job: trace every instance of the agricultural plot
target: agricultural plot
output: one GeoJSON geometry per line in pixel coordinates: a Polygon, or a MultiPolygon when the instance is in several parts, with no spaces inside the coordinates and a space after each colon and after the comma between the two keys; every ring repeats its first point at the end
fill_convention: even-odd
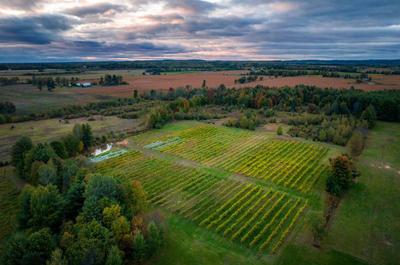
{"type": "Polygon", "coordinates": [[[154,205],[166,208],[175,213],[192,220],[200,226],[213,231],[228,239],[260,252],[275,253],[286,239],[307,205],[306,200],[302,198],[251,183],[247,183],[231,179],[227,176],[209,172],[204,169],[200,169],[179,165],[172,161],[147,156],[137,151],[132,151],[118,157],[103,161],[96,165],[98,174],[105,174],[128,180],[139,180],[148,194],[149,201],[154,205]]]}
{"type": "Polygon", "coordinates": [[[162,136],[145,138],[141,136],[132,139],[145,147],[153,149],[198,162],[211,167],[223,169],[230,172],[260,179],[282,186],[303,192],[309,191],[315,182],[328,168],[320,162],[327,152],[328,148],[308,143],[291,140],[276,139],[263,135],[236,129],[206,125],[201,125],[184,130],[167,134],[162,136]]]}

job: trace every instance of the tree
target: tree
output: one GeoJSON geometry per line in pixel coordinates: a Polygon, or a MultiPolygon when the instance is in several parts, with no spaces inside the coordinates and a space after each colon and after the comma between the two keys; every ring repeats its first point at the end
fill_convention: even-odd
{"type": "Polygon", "coordinates": [[[34,232],[28,236],[22,233],[18,233],[13,235],[8,241],[5,245],[6,247],[3,253],[1,264],[8,265],[41,265],[45,264],[55,246],[55,244],[51,234],[48,229],[41,229],[41,230],[34,232]]]}
{"type": "Polygon", "coordinates": [[[133,93],[133,98],[136,99],[138,98],[138,90],[135,89],[133,93]]]}
{"type": "Polygon", "coordinates": [[[55,185],[59,185],[60,183],[59,179],[57,175],[57,170],[55,166],[51,163],[46,163],[48,164],[42,164],[38,169],[38,180],[40,184],[45,185],[51,184],[55,185]]]}
{"type": "Polygon", "coordinates": [[[74,179],[78,174],[79,169],[78,164],[75,160],[71,159],[68,159],[64,161],[61,168],[61,179],[62,177],[61,185],[61,189],[63,192],[67,190],[71,184],[76,179],[74,179]]]}
{"type": "Polygon", "coordinates": [[[28,137],[21,137],[13,146],[11,152],[11,164],[15,166],[17,173],[20,177],[24,177],[25,159],[25,158],[27,154],[33,147],[32,140],[28,137]]]}
{"type": "Polygon", "coordinates": [[[73,128],[73,135],[79,140],[81,140],[83,135],[82,128],[83,127],[79,124],[75,124],[73,128]]]}
{"type": "Polygon", "coordinates": [[[84,146],[84,150],[88,151],[87,150],[93,145],[93,136],[91,128],[92,127],[88,124],[82,124],[82,130],[81,128],[82,133],[82,137],[81,139],[84,146]]]}
{"type": "Polygon", "coordinates": [[[116,245],[112,246],[108,253],[107,258],[105,264],[106,265],[123,265],[123,260],[121,252],[116,245]]]}
{"type": "Polygon", "coordinates": [[[112,223],[111,228],[112,234],[113,232],[114,237],[117,242],[121,247],[128,246],[130,245],[130,225],[127,219],[123,216],[119,216],[119,217],[115,219],[112,223]]]}
{"type": "Polygon", "coordinates": [[[135,180],[130,183],[128,182],[124,182],[121,186],[125,204],[127,209],[130,211],[130,214],[137,214],[142,212],[146,209],[147,205],[147,195],[142,186],[140,182],[135,180]]]}
{"type": "Polygon", "coordinates": [[[69,219],[73,219],[77,216],[83,205],[84,201],[84,192],[85,188],[84,183],[80,181],[75,181],[69,188],[66,193],[64,197],[64,202],[65,208],[64,212],[65,218],[69,219]]]}
{"type": "Polygon", "coordinates": [[[146,256],[146,243],[142,234],[140,231],[136,231],[136,233],[134,237],[133,244],[134,251],[133,252],[133,257],[138,263],[142,263],[144,259],[146,256]]]}
{"type": "Polygon", "coordinates": [[[0,263],[4,265],[28,265],[28,261],[27,260],[26,261],[24,256],[26,252],[28,245],[28,237],[20,232],[18,232],[10,237],[4,244],[4,248],[2,252],[1,261],[0,263]]]}
{"type": "Polygon", "coordinates": [[[45,227],[49,227],[55,229],[61,224],[63,211],[63,199],[58,190],[56,186],[52,185],[46,186],[39,186],[33,189],[31,194],[30,201],[30,218],[28,222],[29,226],[38,228],[45,227]]]}
{"type": "Polygon", "coordinates": [[[363,134],[359,130],[355,130],[352,135],[348,143],[349,152],[353,157],[358,156],[360,155],[364,147],[365,138],[363,134]]]}
{"type": "Polygon", "coordinates": [[[66,260],[62,257],[63,254],[61,249],[57,248],[51,253],[51,257],[50,258],[46,263],[46,265],[68,265],[66,260]]]}
{"type": "Polygon", "coordinates": [[[151,256],[162,246],[163,242],[163,235],[162,231],[154,222],[150,222],[147,228],[147,233],[148,237],[147,241],[148,247],[148,256],[151,256]]]}
{"type": "Polygon", "coordinates": [[[54,151],[51,147],[51,146],[46,143],[46,144],[39,143],[39,144],[33,147],[27,154],[25,158],[25,163],[24,167],[25,175],[27,176],[31,176],[31,173],[32,165],[35,161],[39,161],[45,163],[49,162],[49,160],[56,157],[56,155],[54,151]]]}
{"type": "Polygon", "coordinates": [[[350,159],[347,155],[342,155],[330,160],[331,168],[331,173],[327,180],[327,191],[332,194],[336,196],[341,196],[344,192],[348,190],[353,180],[355,175],[352,168],[352,163],[350,159]]]}
{"type": "Polygon", "coordinates": [[[277,135],[283,135],[283,130],[281,126],[279,126],[277,130],[277,135]]]}
{"type": "Polygon", "coordinates": [[[370,129],[374,127],[376,123],[377,117],[375,109],[372,105],[369,105],[362,113],[361,115],[361,119],[363,119],[367,121],[368,122],[368,126],[370,129]]]}
{"type": "Polygon", "coordinates": [[[113,204],[115,205],[112,205],[103,209],[103,222],[107,228],[111,228],[112,224],[114,221],[115,220],[121,216],[121,207],[117,204],[113,204]]]}
{"type": "Polygon", "coordinates": [[[0,102],[0,114],[12,114],[16,112],[16,106],[11,102],[6,101],[4,102],[0,102]]]}
{"type": "Polygon", "coordinates": [[[87,223],[79,223],[75,225],[73,230],[77,231],[73,241],[67,246],[65,253],[69,265],[94,264],[104,264],[106,260],[106,253],[111,249],[112,245],[111,234],[109,230],[96,221],[93,220],[87,223]]]}
{"type": "Polygon", "coordinates": [[[50,145],[53,149],[54,151],[60,158],[65,159],[68,157],[68,156],[64,143],[59,141],[54,141],[50,143],[50,145]]]}
{"type": "Polygon", "coordinates": [[[73,157],[77,155],[79,151],[79,146],[80,142],[78,138],[71,134],[70,134],[63,139],[63,141],[68,157],[73,157]]]}
{"type": "Polygon", "coordinates": [[[115,199],[119,198],[120,192],[119,185],[116,179],[112,177],[108,176],[102,176],[96,175],[98,176],[92,176],[89,180],[86,186],[85,196],[86,198],[93,197],[100,199],[106,197],[106,198],[115,199]]]}
{"type": "Polygon", "coordinates": [[[325,142],[327,139],[327,135],[325,130],[323,129],[322,128],[319,132],[319,133],[318,137],[319,141],[325,142]]]}
{"type": "Polygon", "coordinates": [[[46,84],[48,91],[50,91],[50,92],[55,89],[55,83],[53,79],[54,78],[48,78],[46,84]]]}
{"type": "Polygon", "coordinates": [[[23,189],[20,195],[19,196],[19,212],[17,215],[18,224],[20,228],[24,228],[28,227],[28,223],[31,217],[31,209],[30,211],[31,203],[31,199],[34,188],[34,187],[28,184],[23,189]]]}

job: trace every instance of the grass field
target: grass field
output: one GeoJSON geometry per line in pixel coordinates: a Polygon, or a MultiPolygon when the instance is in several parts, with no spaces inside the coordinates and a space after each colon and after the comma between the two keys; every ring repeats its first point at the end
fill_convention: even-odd
{"type": "Polygon", "coordinates": [[[19,192],[15,185],[8,177],[11,173],[11,168],[7,167],[2,167],[0,170],[0,217],[1,215],[0,222],[0,242],[4,240],[14,229],[16,224],[15,219],[18,209],[17,207],[18,203],[18,196],[19,192]]]}
{"type": "Polygon", "coordinates": [[[39,90],[31,85],[14,85],[10,86],[4,86],[0,87],[0,101],[10,101],[16,106],[17,114],[41,113],[48,110],[57,109],[70,105],[82,105],[87,103],[113,99],[113,97],[106,95],[100,95],[79,93],[84,89],[61,88],[57,88],[52,92],[47,91],[47,89],[39,90]]]}
{"type": "Polygon", "coordinates": [[[29,136],[35,143],[51,141],[52,140],[58,139],[72,132],[74,125],[80,123],[89,123],[91,126],[94,134],[100,133],[103,135],[111,131],[118,132],[123,132],[139,126],[140,120],[122,119],[112,116],[96,116],[96,121],[90,121],[86,118],[71,119],[68,123],[61,122],[57,119],[53,119],[23,122],[14,124],[14,129],[11,129],[11,124],[4,124],[0,125],[0,154],[1,160],[7,160],[13,143],[18,140],[22,136],[29,136]]]}
{"type": "Polygon", "coordinates": [[[372,264],[399,264],[400,258],[400,169],[400,124],[386,123],[380,122],[370,134],[366,148],[359,159],[358,167],[362,174],[356,186],[343,201],[339,209],[331,230],[327,239],[327,244],[333,248],[361,258],[372,264]]]}
{"type": "Polygon", "coordinates": [[[276,253],[285,242],[308,208],[308,194],[314,183],[323,173],[324,165],[321,161],[328,148],[304,142],[295,141],[233,128],[222,127],[195,122],[182,122],[157,130],[131,137],[131,148],[136,149],[118,157],[97,164],[97,173],[141,181],[153,206],[162,208],[206,230],[211,231],[243,248],[247,248],[257,254],[276,253]],[[222,162],[238,165],[245,170],[256,168],[260,169],[246,175],[235,168],[224,167],[222,162]],[[257,178],[263,178],[265,182],[259,183],[257,178]],[[312,166],[319,170],[309,170],[312,166]],[[320,153],[318,159],[314,152],[320,153]],[[255,178],[244,177],[248,175],[255,178]],[[271,174],[261,174],[266,172],[271,174]]]}

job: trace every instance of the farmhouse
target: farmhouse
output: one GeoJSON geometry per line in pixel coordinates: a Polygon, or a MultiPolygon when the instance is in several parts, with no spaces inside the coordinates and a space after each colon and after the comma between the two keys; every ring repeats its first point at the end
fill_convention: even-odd
{"type": "Polygon", "coordinates": [[[82,83],[78,82],[74,84],[76,85],[74,86],[81,87],[91,87],[92,86],[91,82],[84,82],[82,83]]]}

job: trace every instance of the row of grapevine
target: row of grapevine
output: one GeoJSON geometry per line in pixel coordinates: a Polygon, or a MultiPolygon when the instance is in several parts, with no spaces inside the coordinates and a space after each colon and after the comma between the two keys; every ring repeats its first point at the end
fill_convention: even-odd
{"type": "MultiPolygon", "coordinates": [[[[148,198],[152,205],[165,208],[193,221],[200,226],[213,231],[228,239],[253,249],[265,252],[276,252],[286,239],[306,207],[306,201],[299,197],[294,197],[284,192],[264,188],[258,185],[221,177],[203,170],[177,164],[171,161],[160,158],[151,157],[137,151],[132,151],[117,157],[96,164],[97,173],[115,176],[122,179],[139,180],[148,194],[148,198]]],[[[280,141],[265,142],[262,146],[267,148],[272,160],[287,156],[294,152],[309,152],[302,144],[292,148],[292,142],[280,141]],[[281,144],[285,145],[285,150],[276,154],[272,150],[281,144]]],[[[301,183],[297,179],[304,179],[311,183],[313,179],[308,175],[324,171],[324,167],[317,167],[313,170],[302,168],[308,164],[306,156],[302,155],[298,160],[298,167],[293,167],[295,173],[287,183],[287,185],[301,183]]],[[[258,161],[258,152],[252,157],[252,161],[258,161]]],[[[306,192],[309,183],[302,187],[306,192]]],[[[279,168],[285,163],[275,163],[279,168]]],[[[236,150],[240,150],[239,144],[235,146],[236,150]]]]}
{"type": "Polygon", "coordinates": [[[200,125],[195,127],[161,136],[152,140],[157,141],[167,141],[175,137],[179,137],[180,141],[157,149],[157,150],[202,163],[208,166],[219,168],[235,173],[266,180],[282,186],[294,189],[303,192],[308,191],[322,172],[314,169],[319,167],[322,159],[327,152],[327,148],[317,146],[313,144],[292,140],[272,139],[262,134],[252,133],[247,131],[209,125],[200,125]]]}

